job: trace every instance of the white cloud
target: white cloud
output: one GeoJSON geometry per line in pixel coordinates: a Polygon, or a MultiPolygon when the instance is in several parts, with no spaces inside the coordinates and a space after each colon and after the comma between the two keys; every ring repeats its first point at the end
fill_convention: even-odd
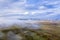
{"type": "Polygon", "coordinates": [[[8,0],[2,0],[2,1],[0,1],[1,3],[0,4],[2,5],[0,6],[1,8],[0,8],[0,16],[6,15],[5,14],[18,14],[19,13],[19,14],[24,14],[24,12],[27,10],[24,10],[24,6],[26,4],[26,0],[24,0],[22,1],[22,0],[19,1],[18,2],[11,3],[11,1],[8,0]],[[2,6],[3,4],[4,6],[2,6]],[[7,7],[6,5],[8,5],[7,7]],[[5,3],[5,4],[4,4],[5,3]],[[7,4],[6,3],[7,3],[7,4]],[[1,6],[2,6],[2,7],[1,6]],[[6,6],[6,7],[5,6],[6,6]]]}
{"type": "Polygon", "coordinates": [[[24,14],[29,14],[29,12],[25,12],[24,14]]]}
{"type": "MultiPolygon", "coordinates": [[[[24,15],[30,14],[35,15],[37,13],[38,15],[38,13],[42,14],[46,14],[48,12],[54,12],[52,14],[46,15],[44,16],[50,16],[58,14],[60,14],[60,1],[52,1],[54,2],[50,1],[44,1],[40,3],[40,2],[33,4],[27,4],[28,1],[26,0],[20,0],[17,2],[10,2],[13,0],[8,1],[10,0],[0,0],[1,4],[0,2],[1,6],[0,9],[1,7],[0,12],[0,16],[3,16],[7,14],[11,15],[12,14],[26,14],[24,15]],[[54,8],[48,8],[44,5],[52,5],[57,7],[54,8]],[[33,10],[28,9],[28,11],[26,7],[30,8],[34,7],[32,8],[36,7],[37,9],[38,10],[34,10],[32,9],[33,10]],[[3,5],[5,6],[2,6],[3,5]],[[7,6],[6,7],[6,5],[7,5],[7,6]]],[[[35,0],[33,0],[33,1],[34,1],[35,0]]],[[[11,16],[11,18],[12,18],[12,17],[11,16]]]]}
{"type": "Polygon", "coordinates": [[[60,0],[45,0],[41,3],[44,4],[52,4],[52,5],[60,3],[60,0]]]}
{"type": "Polygon", "coordinates": [[[47,2],[47,5],[51,5],[56,6],[55,8],[51,8],[51,9],[45,7],[44,5],[39,7],[40,9],[33,12],[38,13],[44,14],[48,12],[52,12],[53,13],[46,16],[50,16],[48,17],[53,16],[59,14],[60,14],[60,1],[57,1],[53,2],[47,2]]]}
{"type": "Polygon", "coordinates": [[[47,8],[44,6],[40,6],[38,7],[40,11],[42,9],[43,10],[47,8]]]}

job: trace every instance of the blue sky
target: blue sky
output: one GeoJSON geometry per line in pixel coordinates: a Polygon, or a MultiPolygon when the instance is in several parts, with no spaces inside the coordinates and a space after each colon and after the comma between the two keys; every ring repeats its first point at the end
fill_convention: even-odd
{"type": "Polygon", "coordinates": [[[60,0],[0,0],[0,20],[3,19],[11,19],[12,21],[12,19],[25,18],[31,18],[29,17],[33,18],[46,19],[46,20],[50,19],[48,20],[52,19],[53,20],[60,19],[59,16],[60,18],[60,0]]]}

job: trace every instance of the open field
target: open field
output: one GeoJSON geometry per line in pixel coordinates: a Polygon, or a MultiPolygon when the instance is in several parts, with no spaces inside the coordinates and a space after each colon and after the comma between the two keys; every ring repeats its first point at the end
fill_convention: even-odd
{"type": "Polygon", "coordinates": [[[27,27],[22,28],[22,26],[19,25],[19,26],[15,24],[15,25],[13,25],[11,27],[8,27],[8,28],[7,27],[6,28],[0,28],[0,40],[60,40],[60,23],[59,22],[52,22],[52,21],[33,21],[33,22],[26,22],[26,25],[22,25],[27,27]],[[36,28],[33,27],[36,26],[36,28]],[[38,26],[36,26],[37,24],[38,26]],[[38,27],[38,28],[37,28],[38,27]],[[37,29],[36,28],[37,28],[37,29]]]}

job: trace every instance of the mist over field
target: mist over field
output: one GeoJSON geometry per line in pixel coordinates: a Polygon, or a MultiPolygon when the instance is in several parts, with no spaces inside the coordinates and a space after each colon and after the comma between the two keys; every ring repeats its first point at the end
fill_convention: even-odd
{"type": "Polygon", "coordinates": [[[60,0],[0,0],[0,40],[60,40],[60,0]]]}

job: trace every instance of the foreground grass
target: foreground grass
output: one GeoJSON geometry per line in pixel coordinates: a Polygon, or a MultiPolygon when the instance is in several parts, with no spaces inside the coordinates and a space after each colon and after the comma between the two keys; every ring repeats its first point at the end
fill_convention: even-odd
{"type": "Polygon", "coordinates": [[[43,25],[42,28],[36,29],[32,29],[24,28],[20,28],[16,26],[12,26],[11,28],[5,29],[0,29],[0,40],[60,40],[60,27],[57,25],[43,25]]]}

